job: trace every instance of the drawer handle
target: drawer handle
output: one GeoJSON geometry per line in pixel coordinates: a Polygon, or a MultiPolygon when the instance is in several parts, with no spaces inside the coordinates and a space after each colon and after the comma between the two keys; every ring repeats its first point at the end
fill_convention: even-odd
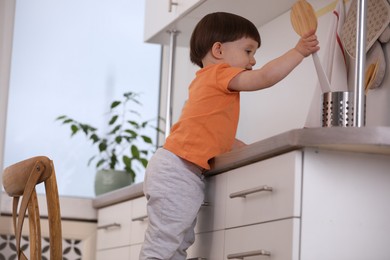
{"type": "Polygon", "coordinates": [[[263,250],[256,250],[258,251],[242,252],[244,253],[229,254],[227,257],[227,259],[244,259],[245,257],[256,256],[271,256],[271,253],[269,251],[263,250]]]}
{"type": "MultiPolygon", "coordinates": [[[[211,205],[211,203],[206,201],[204,201],[201,205],[201,207],[207,207],[211,205]]],[[[197,259],[196,257],[195,259],[197,259]]],[[[187,260],[189,260],[188,258],[187,260]]]]}
{"type": "Polygon", "coordinates": [[[101,226],[98,226],[97,229],[107,229],[116,228],[120,228],[121,226],[121,224],[117,223],[112,223],[110,224],[105,225],[101,226]]]}
{"type": "Polygon", "coordinates": [[[172,6],[175,6],[173,5],[177,6],[178,4],[178,2],[174,2],[173,0],[169,0],[169,5],[168,12],[172,12],[172,6]]]}
{"type": "Polygon", "coordinates": [[[139,217],[133,218],[132,219],[133,222],[138,221],[142,222],[149,217],[146,215],[144,215],[139,217]]]}
{"type": "Polygon", "coordinates": [[[273,188],[266,185],[258,187],[249,189],[246,190],[233,193],[230,194],[230,198],[232,198],[241,197],[246,198],[247,195],[259,192],[267,191],[268,192],[272,192],[273,190],[273,188]]]}
{"type": "Polygon", "coordinates": [[[186,260],[207,260],[207,258],[200,257],[197,257],[193,258],[189,258],[186,260]]]}

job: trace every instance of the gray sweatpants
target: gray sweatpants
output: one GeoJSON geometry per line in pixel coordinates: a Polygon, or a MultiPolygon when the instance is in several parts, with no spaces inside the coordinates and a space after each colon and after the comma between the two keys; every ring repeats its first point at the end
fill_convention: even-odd
{"type": "Polygon", "coordinates": [[[144,185],[144,193],[147,199],[147,213],[149,222],[139,260],[153,259],[174,260],[186,260],[186,249],[195,242],[194,228],[198,212],[204,200],[205,186],[201,173],[201,169],[195,165],[179,157],[167,150],[160,147],[149,162],[146,171],[144,185]]]}

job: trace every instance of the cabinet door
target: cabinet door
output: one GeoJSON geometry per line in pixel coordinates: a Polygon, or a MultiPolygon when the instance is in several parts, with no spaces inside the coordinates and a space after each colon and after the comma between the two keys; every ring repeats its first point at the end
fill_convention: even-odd
{"type": "Polygon", "coordinates": [[[228,172],[227,188],[226,225],[228,228],[251,224],[264,222],[272,220],[300,216],[302,163],[302,151],[295,151],[239,168],[228,172]]]}
{"type": "Polygon", "coordinates": [[[130,258],[127,259],[131,260],[137,260],[139,259],[140,251],[141,253],[142,244],[138,244],[136,245],[132,245],[130,248],[130,258]]]}
{"type": "Polygon", "coordinates": [[[262,259],[285,260],[299,260],[299,219],[287,219],[267,223],[225,230],[225,250],[224,259],[248,259],[258,260],[262,259]]]}
{"type": "Polygon", "coordinates": [[[158,33],[166,33],[167,27],[177,19],[178,19],[186,14],[194,8],[207,0],[146,0],[145,5],[145,19],[144,40],[148,41],[158,33]]]}
{"type": "Polygon", "coordinates": [[[97,243],[97,250],[130,245],[131,223],[131,201],[124,202],[104,208],[98,210],[98,220],[97,243]]]}
{"type": "Polygon", "coordinates": [[[376,259],[381,260],[390,259],[390,223],[389,219],[390,213],[390,155],[384,155],[305,149],[305,156],[303,173],[304,177],[302,206],[301,255],[301,260],[326,260],[330,259],[351,260],[359,260],[376,259]]]}
{"type": "Polygon", "coordinates": [[[141,243],[144,241],[144,237],[145,233],[148,223],[148,220],[146,208],[147,201],[145,196],[132,200],[132,215],[131,219],[132,223],[131,238],[131,245],[141,243]]]}
{"type": "Polygon", "coordinates": [[[138,255],[137,258],[131,258],[130,255],[130,248],[128,245],[127,247],[123,247],[119,248],[104,250],[97,251],[96,258],[96,260],[100,260],[119,259],[138,259],[138,255]]]}
{"type": "Polygon", "coordinates": [[[209,177],[205,179],[206,185],[206,191],[204,203],[201,208],[198,214],[197,220],[197,224],[195,228],[195,232],[197,233],[224,229],[225,225],[226,198],[227,174],[220,174],[215,176],[209,177]]]}
{"type": "Polygon", "coordinates": [[[224,229],[219,231],[202,233],[196,235],[195,243],[187,250],[187,259],[196,259],[196,260],[200,259],[211,260],[223,259],[224,239],[224,229]]]}

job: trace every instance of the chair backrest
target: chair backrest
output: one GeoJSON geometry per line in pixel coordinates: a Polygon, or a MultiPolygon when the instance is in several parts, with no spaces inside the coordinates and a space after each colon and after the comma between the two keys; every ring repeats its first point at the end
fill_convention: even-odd
{"type": "Polygon", "coordinates": [[[45,185],[49,228],[50,260],[62,260],[62,235],[60,209],[58,192],[54,167],[53,162],[48,158],[44,156],[37,156],[14,164],[4,169],[3,176],[3,186],[8,195],[13,198],[13,207],[12,211],[18,258],[19,259],[28,259],[21,249],[20,243],[24,219],[28,208],[29,229],[30,255],[30,260],[41,260],[42,258],[40,217],[37,197],[35,186],[43,181],[45,185]],[[21,198],[21,202],[19,206],[19,198],[21,198]]]}

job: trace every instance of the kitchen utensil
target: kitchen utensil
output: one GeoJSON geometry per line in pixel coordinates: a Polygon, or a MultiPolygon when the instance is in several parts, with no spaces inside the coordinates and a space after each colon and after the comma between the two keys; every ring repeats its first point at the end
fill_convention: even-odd
{"type": "MultiPolygon", "coordinates": [[[[298,0],[292,7],[290,15],[291,22],[293,27],[295,31],[298,35],[302,36],[306,33],[311,30],[317,30],[317,18],[314,11],[313,7],[305,0],[298,0]]],[[[313,53],[312,56],[313,60],[317,73],[320,84],[321,89],[323,93],[330,92],[331,90],[329,81],[327,77],[319,59],[317,53],[313,53]]]]}
{"type": "Polygon", "coordinates": [[[371,87],[371,86],[374,81],[375,80],[379,65],[379,61],[375,62],[377,63],[373,63],[369,65],[365,73],[365,91],[366,95],[367,93],[371,87]]]}
{"type": "MultiPolygon", "coordinates": [[[[387,28],[390,22],[390,4],[385,0],[371,0],[367,2],[367,9],[366,32],[366,50],[368,51],[386,28],[387,28]]],[[[351,57],[356,58],[356,30],[357,22],[356,24],[357,16],[357,0],[352,0],[345,22],[342,29],[341,36],[342,41],[346,51],[351,57]]]]}
{"type": "Polygon", "coordinates": [[[327,92],[322,95],[322,102],[323,106],[322,113],[322,127],[349,127],[353,126],[353,92],[347,92],[337,91],[335,92],[327,92]]]}
{"type": "Polygon", "coordinates": [[[372,75],[375,67],[375,64],[370,64],[367,68],[365,74],[365,90],[366,94],[368,90],[368,85],[371,80],[372,75]]]}

